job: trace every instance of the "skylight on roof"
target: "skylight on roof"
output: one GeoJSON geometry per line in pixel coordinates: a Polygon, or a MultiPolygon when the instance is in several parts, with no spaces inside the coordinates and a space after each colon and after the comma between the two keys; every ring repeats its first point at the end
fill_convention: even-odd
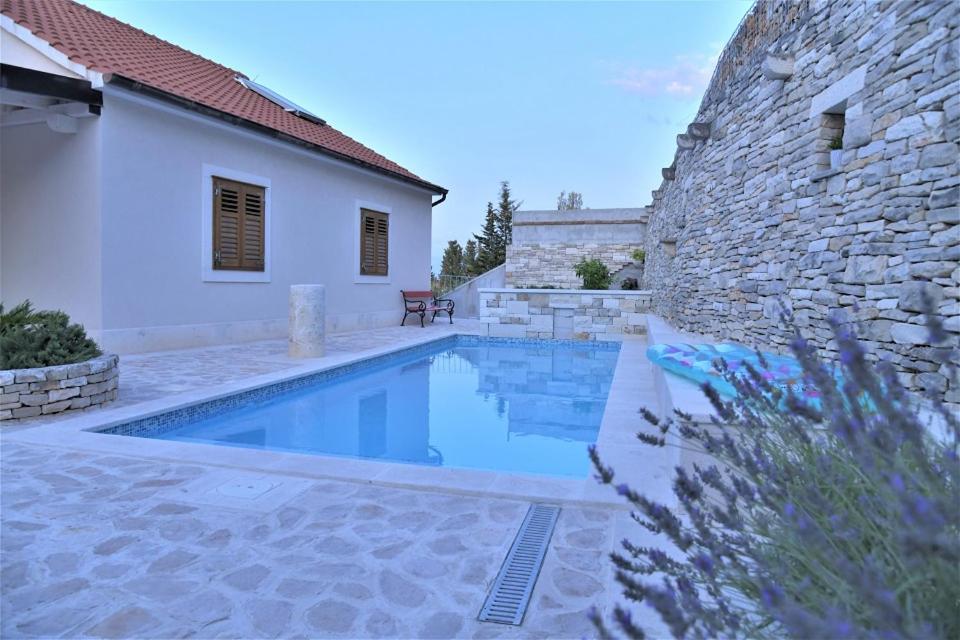
{"type": "Polygon", "coordinates": [[[288,112],[309,121],[322,125],[327,124],[324,120],[304,109],[295,103],[268,88],[245,77],[237,76],[236,79],[241,85],[255,92],[281,107],[288,112]]]}

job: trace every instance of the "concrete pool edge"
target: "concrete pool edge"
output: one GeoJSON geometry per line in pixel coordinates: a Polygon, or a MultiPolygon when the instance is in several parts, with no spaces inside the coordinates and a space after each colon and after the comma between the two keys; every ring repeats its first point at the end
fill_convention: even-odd
{"type": "MultiPolygon", "coordinates": [[[[468,495],[627,508],[611,487],[599,486],[592,475],[579,479],[445,467],[427,467],[413,464],[232,447],[222,445],[147,439],[98,433],[113,426],[363,361],[470,334],[458,332],[441,336],[432,335],[399,345],[372,349],[336,357],[215,387],[120,408],[100,411],[3,435],[3,441],[15,442],[146,459],[212,466],[290,477],[346,481],[392,487],[468,495]]],[[[662,464],[639,463],[650,449],[632,437],[638,426],[637,408],[653,396],[653,382],[644,353],[646,343],[641,339],[623,340],[597,441],[604,459],[620,471],[630,470],[638,473],[626,473],[624,479],[652,489],[651,482],[659,482],[662,464]]]]}

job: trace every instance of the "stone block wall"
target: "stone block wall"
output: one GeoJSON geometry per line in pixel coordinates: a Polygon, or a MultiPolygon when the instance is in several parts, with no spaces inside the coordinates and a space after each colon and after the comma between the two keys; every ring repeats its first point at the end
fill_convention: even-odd
{"type": "MultiPolygon", "coordinates": [[[[613,274],[633,264],[632,252],[643,248],[648,213],[646,208],[616,208],[555,211],[519,211],[514,213],[512,243],[507,247],[505,283],[507,287],[524,288],[551,287],[576,289],[584,284],[575,273],[575,265],[585,259],[600,259],[613,274]]],[[[620,287],[620,280],[616,279],[611,286],[615,288],[620,287]]],[[[632,270],[629,276],[636,276],[632,270]]]]}
{"type": "Polygon", "coordinates": [[[119,379],[118,355],[104,355],[85,362],[39,368],[0,371],[0,420],[26,418],[72,410],[94,408],[116,399],[119,379]]]}
{"type": "Polygon", "coordinates": [[[646,332],[646,312],[650,311],[651,297],[650,291],[611,291],[528,289],[505,289],[480,289],[480,320],[486,327],[486,335],[494,337],[507,337],[549,339],[622,340],[624,335],[640,335],[646,332]]]}
{"type": "MultiPolygon", "coordinates": [[[[634,263],[632,252],[643,247],[639,241],[634,243],[620,244],[574,244],[566,243],[511,245],[507,247],[506,268],[506,283],[508,287],[523,288],[532,288],[544,286],[552,286],[564,289],[576,289],[583,285],[582,279],[575,274],[575,265],[584,259],[598,259],[606,265],[612,274],[634,263]]],[[[610,286],[620,286],[619,280],[610,286]]]]}
{"type": "MultiPolygon", "coordinates": [[[[780,302],[792,310],[802,332],[830,353],[828,314],[839,308],[858,321],[873,352],[897,365],[903,381],[913,388],[947,389],[948,380],[922,325],[921,299],[930,295],[954,342],[960,332],[960,229],[958,155],[960,132],[960,74],[958,70],[960,3],[953,1],[759,0],[723,53],[695,120],[677,139],[678,150],[648,210],[644,288],[653,289],[654,311],[681,328],[783,351],[790,337],[777,316],[780,302]],[[841,166],[830,168],[830,141],[842,137],[841,166]]],[[[960,403],[960,389],[949,389],[947,400],[960,403]]]]}

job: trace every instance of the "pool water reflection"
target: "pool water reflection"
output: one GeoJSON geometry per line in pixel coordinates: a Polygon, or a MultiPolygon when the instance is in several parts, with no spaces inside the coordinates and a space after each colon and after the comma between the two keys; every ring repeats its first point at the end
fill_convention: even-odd
{"type": "Polygon", "coordinates": [[[596,441],[619,350],[617,345],[554,343],[527,344],[479,338],[463,339],[437,347],[437,353],[405,356],[254,404],[233,409],[189,423],[155,437],[172,440],[210,442],[236,446],[387,460],[419,464],[578,477],[589,474],[586,446],[596,441]]]}

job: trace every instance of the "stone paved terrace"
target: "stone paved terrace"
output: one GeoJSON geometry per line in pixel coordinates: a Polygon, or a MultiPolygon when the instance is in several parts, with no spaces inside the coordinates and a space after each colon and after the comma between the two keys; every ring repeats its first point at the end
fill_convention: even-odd
{"type": "Polygon", "coordinates": [[[266,512],[213,506],[200,489],[234,477],[223,470],[6,443],[3,447],[2,626],[3,637],[61,636],[152,637],[401,637],[405,638],[508,637],[573,638],[591,634],[584,614],[608,589],[610,566],[604,557],[614,542],[618,511],[564,508],[528,620],[519,629],[475,621],[488,589],[527,509],[524,502],[382,488],[344,482],[303,482],[300,494],[266,512]]]}
{"type": "MultiPolygon", "coordinates": [[[[347,481],[324,480],[259,469],[245,469],[151,458],[148,446],[140,457],[17,441],[36,428],[52,424],[50,419],[6,425],[0,432],[2,534],[0,634],[4,637],[226,637],[579,638],[593,635],[585,614],[592,604],[607,608],[618,593],[606,556],[625,535],[645,544],[644,534],[624,510],[585,504],[565,504],[529,609],[520,628],[479,622],[476,617],[530,501],[459,493],[449,490],[414,490],[347,481]],[[282,487],[247,500],[239,494],[264,483],[282,487]]],[[[199,386],[214,388],[228,381],[221,365],[229,362],[234,380],[291,367],[282,340],[124,357],[118,405],[131,405],[199,386]]],[[[397,328],[328,336],[328,359],[425,336],[423,329],[397,328]]],[[[449,324],[425,330],[435,334],[450,332],[449,324]]],[[[478,329],[469,323],[458,323],[458,331],[478,329]]]]}

